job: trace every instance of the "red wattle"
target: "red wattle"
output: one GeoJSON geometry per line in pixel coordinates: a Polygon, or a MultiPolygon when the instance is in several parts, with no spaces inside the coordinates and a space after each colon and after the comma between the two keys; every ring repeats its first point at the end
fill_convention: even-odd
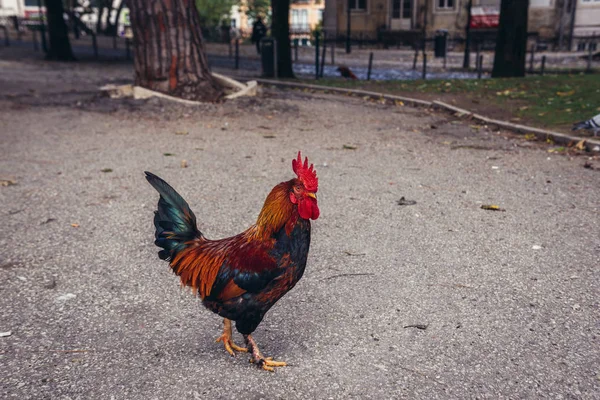
{"type": "Polygon", "coordinates": [[[298,207],[298,211],[301,218],[306,219],[311,219],[315,220],[319,217],[320,213],[316,200],[309,198],[304,198],[299,202],[298,207]]]}

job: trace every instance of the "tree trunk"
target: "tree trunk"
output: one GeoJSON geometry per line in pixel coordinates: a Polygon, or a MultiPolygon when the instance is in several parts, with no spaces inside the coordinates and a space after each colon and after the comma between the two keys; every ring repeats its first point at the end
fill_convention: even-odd
{"type": "Polygon", "coordinates": [[[288,0],[271,0],[272,14],[272,19],[271,32],[276,42],[277,69],[278,77],[293,78],[294,76],[292,65],[289,23],[290,1],[288,0]]]}
{"type": "Polygon", "coordinates": [[[206,101],[217,101],[223,96],[223,89],[210,73],[200,29],[199,17],[194,0],[127,0],[134,37],[134,48],[135,84],[146,88],[189,100],[206,101]]]}
{"type": "Polygon", "coordinates": [[[46,59],[50,60],[67,61],[73,61],[75,60],[68,35],[68,29],[63,16],[64,12],[62,0],[46,0],[45,2],[46,6],[49,36],[50,48],[46,55],[46,59]]]}
{"type": "Polygon", "coordinates": [[[525,76],[528,12],[529,0],[502,0],[501,5],[498,35],[496,43],[494,63],[492,77],[521,77],[525,76]]]}

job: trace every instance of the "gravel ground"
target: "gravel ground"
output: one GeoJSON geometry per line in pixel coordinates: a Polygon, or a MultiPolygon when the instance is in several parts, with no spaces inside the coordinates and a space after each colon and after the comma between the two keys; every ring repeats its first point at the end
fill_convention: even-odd
{"type": "Polygon", "coordinates": [[[17,182],[0,188],[2,231],[0,235],[0,323],[0,349],[0,398],[141,399],[380,398],[538,398],[591,399],[600,397],[599,303],[600,227],[600,162],[587,156],[551,154],[546,146],[423,110],[366,102],[362,99],[310,94],[298,91],[263,90],[259,96],[218,105],[184,106],[159,101],[113,100],[97,96],[94,88],[101,82],[127,80],[132,72],[119,67],[2,61],[0,81],[0,176],[17,182]],[[254,335],[264,353],[291,364],[271,374],[253,367],[245,354],[231,359],[216,340],[222,322],[187,291],[156,254],[151,223],[158,195],[144,180],[144,169],[164,177],[189,201],[206,236],[216,238],[238,233],[253,223],[270,188],[293,175],[290,162],[299,148],[315,163],[320,179],[319,202],[322,217],[315,221],[307,271],[300,283],[271,310],[254,335]],[[498,204],[505,212],[482,210],[481,204],[498,204]],[[398,205],[399,198],[416,201],[415,205],[398,205]]]}

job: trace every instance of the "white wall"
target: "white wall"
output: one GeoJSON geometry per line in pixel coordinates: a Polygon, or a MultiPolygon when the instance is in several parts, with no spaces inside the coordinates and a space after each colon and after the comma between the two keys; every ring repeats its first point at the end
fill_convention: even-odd
{"type": "Polygon", "coordinates": [[[22,16],[23,8],[22,0],[0,0],[0,17],[15,16],[22,16]]]}
{"type": "Polygon", "coordinates": [[[577,6],[575,21],[575,35],[590,35],[595,33],[598,36],[600,36],[600,0],[587,0],[589,1],[579,0],[577,6]]]}

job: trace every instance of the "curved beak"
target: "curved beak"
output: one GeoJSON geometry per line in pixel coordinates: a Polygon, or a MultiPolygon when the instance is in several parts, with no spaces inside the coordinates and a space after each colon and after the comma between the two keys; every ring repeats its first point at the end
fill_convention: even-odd
{"type": "Polygon", "coordinates": [[[307,192],[306,195],[307,196],[312,198],[316,200],[317,200],[317,198],[316,194],[311,192],[307,192]]]}

